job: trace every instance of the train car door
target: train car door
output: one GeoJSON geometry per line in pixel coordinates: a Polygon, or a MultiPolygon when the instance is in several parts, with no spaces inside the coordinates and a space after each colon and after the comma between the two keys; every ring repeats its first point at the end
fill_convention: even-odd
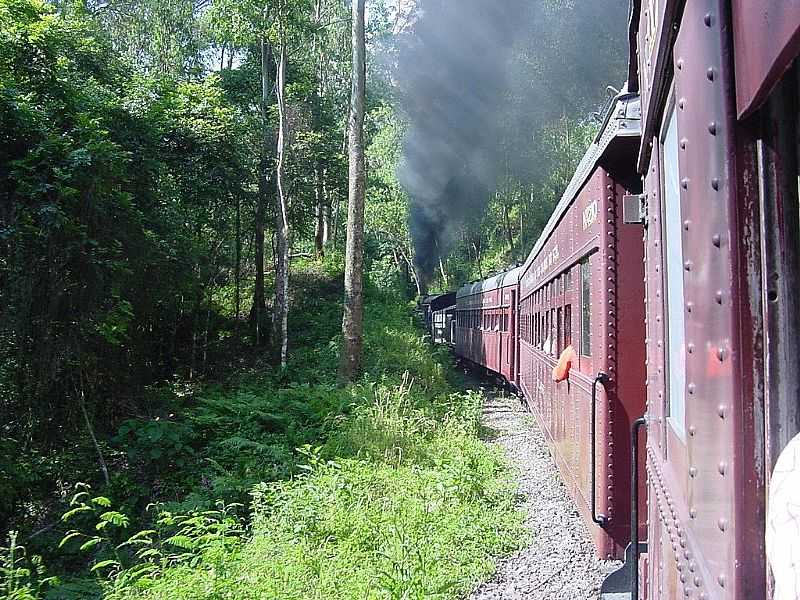
{"type": "Polygon", "coordinates": [[[502,338],[501,347],[501,372],[508,382],[513,383],[515,378],[514,366],[515,364],[515,338],[514,334],[515,328],[514,316],[515,312],[514,308],[516,304],[516,290],[510,289],[504,289],[502,295],[503,306],[500,317],[501,321],[500,326],[500,334],[502,338]]]}

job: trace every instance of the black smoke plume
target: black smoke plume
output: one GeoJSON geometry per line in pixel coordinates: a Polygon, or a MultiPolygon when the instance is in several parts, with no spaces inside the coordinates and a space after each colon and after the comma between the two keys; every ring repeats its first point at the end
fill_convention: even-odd
{"type": "Polygon", "coordinates": [[[424,0],[421,4],[421,15],[407,44],[401,52],[398,74],[404,99],[404,109],[411,124],[404,141],[404,159],[398,174],[402,184],[411,198],[410,225],[418,271],[423,281],[429,280],[440,256],[448,252],[462,227],[471,218],[481,217],[497,180],[497,157],[500,138],[498,111],[508,86],[508,64],[521,21],[524,3],[520,0],[424,0]]]}
{"type": "Polygon", "coordinates": [[[605,85],[622,83],[627,56],[626,39],[628,0],[418,0],[419,16],[399,53],[396,77],[409,127],[404,142],[403,161],[397,172],[401,183],[411,198],[410,225],[417,267],[423,283],[430,281],[440,257],[447,255],[470,219],[481,219],[495,189],[501,165],[525,184],[537,183],[552,166],[547,164],[535,140],[544,126],[563,115],[588,115],[603,104],[605,85]]]}

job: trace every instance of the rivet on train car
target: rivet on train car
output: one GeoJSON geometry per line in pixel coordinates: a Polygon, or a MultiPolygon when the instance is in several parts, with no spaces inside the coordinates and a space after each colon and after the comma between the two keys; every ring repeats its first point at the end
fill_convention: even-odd
{"type": "Polygon", "coordinates": [[[690,436],[690,437],[694,437],[696,433],[696,427],[692,425],[692,426],[689,427],[688,432],[690,436]]]}
{"type": "MultiPolygon", "coordinates": [[[[688,567],[690,572],[695,572],[696,568],[696,562],[692,560],[690,562],[689,560],[688,567]]],[[[697,582],[696,585],[698,585],[697,582]]]]}
{"type": "Polygon", "coordinates": [[[689,178],[683,178],[681,181],[681,186],[684,190],[688,189],[689,178]]]}
{"type": "Polygon", "coordinates": [[[721,246],[721,238],[720,234],[715,234],[712,238],[712,242],[715,247],[720,248],[721,246]]]}
{"type": "Polygon", "coordinates": [[[711,187],[716,191],[720,190],[719,189],[719,179],[717,178],[712,178],[711,183],[711,187]]]}
{"type": "Polygon", "coordinates": [[[677,66],[678,70],[682,70],[682,68],[684,64],[684,60],[681,58],[679,58],[676,64],[677,64],[677,66]]]}
{"type": "Polygon", "coordinates": [[[679,578],[682,583],[684,583],[687,581],[687,577],[688,578],[686,573],[681,573],[680,577],[679,578]]]}
{"type": "Polygon", "coordinates": [[[720,530],[724,532],[726,530],[727,526],[727,520],[724,518],[720,518],[717,524],[720,530]]]}
{"type": "Polygon", "coordinates": [[[686,539],[682,537],[681,537],[679,541],[681,548],[685,548],[687,543],[686,539]]]}
{"type": "Polygon", "coordinates": [[[691,478],[692,478],[696,477],[697,473],[698,472],[696,467],[691,467],[689,470],[689,474],[691,478]]]}
{"type": "Polygon", "coordinates": [[[691,589],[687,587],[685,587],[684,590],[684,597],[691,600],[692,596],[692,592],[693,593],[691,589]]]}
{"type": "Polygon", "coordinates": [[[698,600],[707,600],[708,598],[707,594],[705,592],[701,592],[698,597],[698,600]]]}
{"type": "Polygon", "coordinates": [[[689,354],[693,354],[695,348],[695,344],[690,342],[687,346],[687,350],[689,354]]]}
{"type": "Polygon", "coordinates": [[[678,103],[679,108],[682,110],[684,109],[686,100],[684,99],[686,98],[681,98],[678,103]]]}
{"type": "Polygon", "coordinates": [[[690,222],[688,219],[684,221],[684,230],[687,231],[689,230],[690,222]]]}
{"type": "Polygon", "coordinates": [[[691,302],[686,302],[687,312],[691,313],[693,308],[693,303],[691,302]]]}
{"type": "Polygon", "coordinates": [[[724,588],[726,585],[726,578],[724,574],[720,574],[717,579],[718,584],[722,587],[724,588]]]}
{"type": "Polygon", "coordinates": [[[690,507],[689,511],[689,515],[691,519],[696,519],[697,515],[697,511],[695,507],[690,507]]]}
{"type": "Polygon", "coordinates": [[[717,126],[716,122],[712,121],[708,126],[708,130],[711,135],[716,135],[717,131],[717,126]]]}
{"type": "Polygon", "coordinates": [[[689,383],[689,386],[688,384],[687,389],[690,395],[693,395],[695,391],[696,387],[694,383],[689,383]]]}
{"type": "Polygon", "coordinates": [[[680,142],[680,146],[682,150],[685,150],[687,145],[688,140],[686,138],[682,138],[680,142]]]}
{"type": "Polygon", "coordinates": [[[709,67],[707,70],[706,76],[709,81],[713,81],[715,76],[715,73],[713,67],[709,67]]]}
{"type": "Polygon", "coordinates": [[[718,414],[720,418],[724,419],[726,415],[726,407],[723,403],[718,406],[718,414]]]}
{"type": "Polygon", "coordinates": [[[725,351],[722,347],[717,350],[717,357],[720,362],[724,361],[726,354],[725,355],[725,351]]]}
{"type": "Polygon", "coordinates": [[[707,27],[711,27],[712,23],[712,15],[708,12],[704,17],[704,23],[707,27]]]}
{"type": "Polygon", "coordinates": [[[694,585],[699,588],[702,584],[702,581],[700,577],[696,576],[695,576],[693,580],[694,585]]]}
{"type": "Polygon", "coordinates": [[[716,299],[717,303],[721,305],[723,302],[723,294],[722,290],[718,290],[716,293],[716,299]]]}
{"type": "Polygon", "coordinates": [[[688,260],[684,262],[684,267],[686,271],[691,271],[692,269],[692,261],[688,260]]]}
{"type": "Polygon", "coordinates": [[[727,467],[727,463],[725,461],[721,461],[718,465],[718,472],[723,476],[725,475],[727,467]]]}

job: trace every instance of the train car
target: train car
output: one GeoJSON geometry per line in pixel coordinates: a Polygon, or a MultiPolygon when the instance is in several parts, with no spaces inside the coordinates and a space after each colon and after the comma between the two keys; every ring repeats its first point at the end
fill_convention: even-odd
{"type": "Polygon", "coordinates": [[[462,286],[457,293],[455,329],[455,355],[498,374],[511,385],[517,385],[517,314],[520,267],[516,267],[487,279],[462,286]]]}
{"type": "Polygon", "coordinates": [[[432,312],[431,341],[436,344],[444,344],[452,347],[455,343],[455,314],[456,308],[454,302],[453,304],[432,312]]]}
{"type": "Polygon", "coordinates": [[[630,539],[630,454],[629,431],[631,423],[644,412],[644,333],[642,228],[622,224],[622,203],[628,193],[640,191],[634,160],[639,146],[639,102],[637,94],[621,93],[611,101],[602,130],[591,145],[520,273],[519,385],[544,434],[564,480],[591,533],[599,558],[621,558],[630,539]],[[568,379],[555,383],[552,373],[564,351],[574,352],[568,379]]]}
{"type": "MultiPolygon", "coordinates": [[[[645,222],[646,294],[647,417],[633,430],[646,429],[646,477],[648,502],[647,545],[636,545],[627,595],[613,598],[752,600],[773,598],[773,583],[764,541],[770,518],[776,523],[787,507],[770,495],[770,476],[779,454],[800,429],[800,355],[797,351],[800,316],[795,303],[800,275],[798,156],[800,105],[800,3],[783,0],[636,0],[633,4],[629,85],[642,94],[642,135],[637,167],[644,180],[644,192],[628,220],[645,222]]],[[[769,531],[777,538],[797,528],[775,526],[769,531]]],[[[788,550],[770,560],[787,561],[788,550]]]]}
{"type": "Polygon", "coordinates": [[[444,293],[424,296],[420,301],[419,308],[423,316],[425,324],[425,329],[431,336],[431,340],[435,343],[443,343],[444,329],[444,322],[446,318],[443,312],[454,307],[456,303],[456,292],[446,292],[444,293]],[[436,322],[436,314],[440,314],[438,325],[436,322]]]}

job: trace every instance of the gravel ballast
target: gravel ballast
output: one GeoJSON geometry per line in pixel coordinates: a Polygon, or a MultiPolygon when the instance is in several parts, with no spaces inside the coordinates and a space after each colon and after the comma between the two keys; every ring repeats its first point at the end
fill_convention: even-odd
{"type": "Polygon", "coordinates": [[[588,532],[562,482],[543,435],[536,424],[533,416],[523,410],[518,398],[500,395],[487,389],[482,421],[489,432],[492,442],[502,447],[517,471],[521,494],[524,499],[522,508],[526,513],[525,525],[531,534],[530,545],[510,557],[500,560],[496,574],[490,581],[479,586],[470,596],[471,600],[502,600],[541,599],[578,600],[598,598],[600,585],[606,574],[618,567],[620,563],[598,560],[595,556],[588,532]]]}

